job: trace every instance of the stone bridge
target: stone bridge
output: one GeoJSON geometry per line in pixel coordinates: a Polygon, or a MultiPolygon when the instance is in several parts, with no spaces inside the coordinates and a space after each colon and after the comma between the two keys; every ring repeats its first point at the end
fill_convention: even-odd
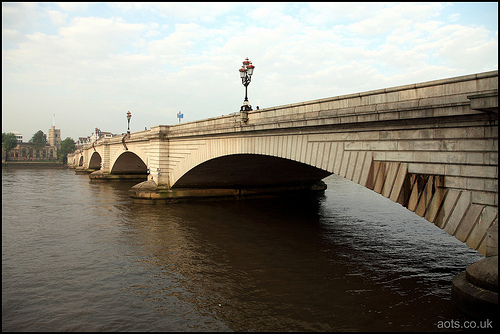
{"type": "Polygon", "coordinates": [[[168,202],[187,198],[220,196],[231,197],[309,189],[322,189],[321,179],[334,173],[370,189],[398,203],[446,231],[482,254],[495,252],[496,237],[488,234],[488,229],[498,223],[498,71],[488,72],[322,99],[239,113],[171,126],[154,126],[147,130],[120,137],[102,139],[68,156],[68,163],[79,170],[94,171],[90,176],[92,181],[133,178],[145,180],[129,190],[135,202],[168,202]]]}

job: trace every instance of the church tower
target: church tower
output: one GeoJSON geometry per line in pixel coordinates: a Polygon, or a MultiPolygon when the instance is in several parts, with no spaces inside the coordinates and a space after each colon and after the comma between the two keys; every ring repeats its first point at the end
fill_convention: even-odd
{"type": "Polygon", "coordinates": [[[51,128],[49,129],[48,134],[48,143],[50,146],[54,146],[58,149],[56,150],[60,150],[61,146],[61,130],[55,128],[55,113],[54,115],[53,124],[51,128]]]}

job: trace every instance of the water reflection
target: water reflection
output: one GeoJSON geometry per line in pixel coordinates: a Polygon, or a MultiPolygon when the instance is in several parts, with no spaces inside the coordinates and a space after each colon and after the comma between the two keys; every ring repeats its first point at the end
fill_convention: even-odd
{"type": "MultiPolygon", "coordinates": [[[[318,238],[314,231],[320,222],[316,213],[316,220],[307,219],[310,229],[303,229],[304,218],[312,217],[295,205],[296,210],[290,210],[288,202],[284,203],[253,200],[242,202],[180,204],[158,211],[140,209],[136,211],[143,223],[133,225],[140,233],[134,237],[143,241],[147,248],[145,252],[154,258],[156,267],[161,268],[159,277],[169,277],[174,273],[180,278],[181,290],[174,289],[178,297],[192,305],[203,315],[217,317],[234,330],[321,330],[323,324],[303,326],[310,320],[312,308],[319,309],[328,304],[328,297],[323,289],[319,290],[317,283],[310,285],[307,280],[319,280],[327,284],[339,273],[333,273],[328,259],[316,245],[318,238]],[[310,256],[319,252],[323,255],[323,259],[316,257],[311,261],[310,256]]],[[[168,286],[157,290],[158,294],[169,294],[173,286],[168,286]]],[[[338,299],[347,285],[343,284],[341,289],[335,293],[338,299]]],[[[350,306],[342,305],[344,310],[350,306]]]]}
{"type": "MultiPolygon", "coordinates": [[[[183,289],[175,295],[192,305],[203,315],[215,316],[235,330],[304,330],[311,331],[334,330],[366,330],[422,326],[420,316],[415,319],[412,309],[436,302],[436,306],[425,311],[429,328],[436,321],[435,310],[445,305],[454,315],[453,308],[449,303],[449,283],[455,271],[463,270],[463,262],[453,258],[461,253],[445,254],[453,261],[443,269],[443,263],[435,263],[434,258],[442,245],[431,239],[429,245],[426,238],[433,235],[432,226],[409,213],[394,217],[387,217],[388,212],[372,211],[373,215],[347,207],[339,207],[340,199],[330,206],[328,192],[325,197],[223,202],[202,202],[152,208],[134,205],[133,215],[134,229],[140,232],[138,236],[147,247],[146,253],[153,256],[156,264],[168,278],[175,272],[183,289]],[[363,315],[363,321],[350,319],[353,315],[363,315]],[[395,221],[400,219],[407,220],[405,226],[395,221]],[[416,249],[424,250],[415,254],[416,249]]],[[[365,205],[362,198],[357,197],[358,204],[365,205]]],[[[159,294],[168,293],[169,288],[163,288],[159,294]]],[[[437,229],[441,239],[446,237],[437,229]]]]}

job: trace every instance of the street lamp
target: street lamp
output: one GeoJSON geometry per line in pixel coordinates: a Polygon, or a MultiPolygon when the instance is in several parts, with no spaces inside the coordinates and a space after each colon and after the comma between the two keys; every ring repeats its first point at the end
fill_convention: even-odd
{"type": "Polygon", "coordinates": [[[242,80],[242,83],[245,87],[245,98],[242,106],[240,110],[242,112],[247,112],[252,110],[252,108],[248,101],[247,92],[247,88],[251,81],[251,77],[253,73],[255,66],[249,61],[248,56],[243,63],[242,69],[241,67],[240,70],[240,76],[242,80]]]}
{"type": "Polygon", "coordinates": [[[128,123],[128,128],[127,133],[129,137],[130,135],[130,124],[131,114],[129,110],[127,113],[127,117],[126,115],[128,123]]]}

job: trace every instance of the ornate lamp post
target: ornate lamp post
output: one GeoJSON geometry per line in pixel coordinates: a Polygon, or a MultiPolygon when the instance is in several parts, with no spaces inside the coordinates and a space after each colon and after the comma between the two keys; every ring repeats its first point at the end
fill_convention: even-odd
{"type": "Polygon", "coordinates": [[[243,63],[242,69],[241,67],[240,70],[240,76],[242,80],[242,83],[245,87],[245,98],[242,106],[240,110],[242,112],[248,113],[247,112],[252,110],[252,108],[248,101],[247,92],[247,88],[251,81],[251,77],[253,73],[255,66],[249,61],[248,56],[243,63]]]}
{"type": "Polygon", "coordinates": [[[130,135],[130,124],[131,114],[129,110],[127,113],[127,117],[126,115],[128,123],[128,128],[127,133],[129,137],[130,135]]]}

